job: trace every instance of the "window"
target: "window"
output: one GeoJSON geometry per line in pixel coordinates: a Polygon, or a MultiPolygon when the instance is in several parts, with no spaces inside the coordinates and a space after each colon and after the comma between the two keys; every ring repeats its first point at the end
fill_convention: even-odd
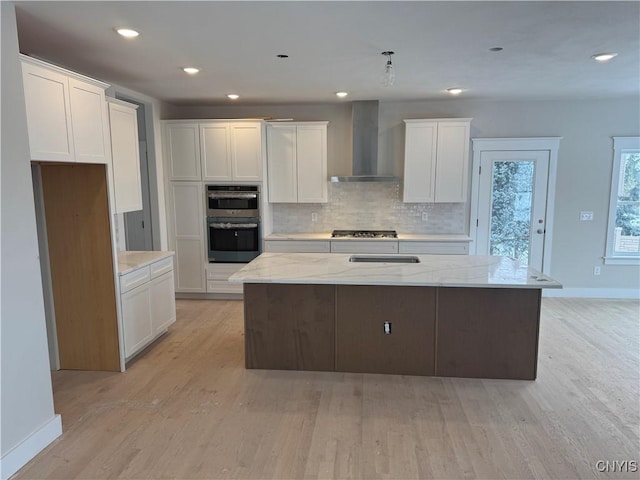
{"type": "Polygon", "coordinates": [[[640,264],[640,137],[614,137],[614,156],[609,214],[605,263],[618,264],[640,264]]]}

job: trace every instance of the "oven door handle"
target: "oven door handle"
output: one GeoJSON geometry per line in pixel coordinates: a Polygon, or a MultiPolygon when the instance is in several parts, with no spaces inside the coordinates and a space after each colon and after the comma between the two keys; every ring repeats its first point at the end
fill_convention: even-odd
{"type": "Polygon", "coordinates": [[[228,198],[239,199],[237,198],[246,199],[257,199],[257,193],[238,193],[230,192],[222,193],[212,192],[208,193],[208,197],[212,199],[228,198]]]}
{"type": "Polygon", "coordinates": [[[219,223],[215,222],[213,223],[209,223],[210,227],[221,229],[250,229],[259,227],[257,223],[219,223]]]}

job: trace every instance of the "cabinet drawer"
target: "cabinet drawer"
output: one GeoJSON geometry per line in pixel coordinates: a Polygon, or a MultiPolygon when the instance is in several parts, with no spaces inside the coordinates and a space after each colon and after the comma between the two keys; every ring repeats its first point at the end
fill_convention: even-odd
{"type": "Polygon", "coordinates": [[[350,241],[331,241],[331,253],[337,253],[398,253],[398,241],[350,241]]]}
{"type": "Polygon", "coordinates": [[[230,276],[242,268],[246,264],[242,263],[217,263],[215,264],[210,264],[206,266],[207,274],[207,280],[216,280],[227,281],[230,276]]]}
{"type": "Polygon", "coordinates": [[[159,276],[174,269],[173,256],[166,258],[159,261],[155,262],[150,265],[150,275],[152,279],[159,276]]]}
{"type": "Polygon", "coordinates": [[[213,280],[207,280],[207,293],[224,293],[243,294],[243,283],[232,283],[227,281],[213,280]]]}
{"type": "Polygon", "coordinates": [[[120,276],[120,293],[124,293],[149,281],[150,279],[150,271],[149,266],[145,266],[140,268],[126,274],[120,276]]]}
{"type": "Polygon", "coordinates": [[[469,244],[466,242],[400,242],[399,249],[399,253],[404,254],[447,254],[456,255],[454,254],[465,255],[469,253],[469,244]]]}
{"type": "Polygon", "coordinates": [[[264,241],[266,252],[289,253],[330,253],[330,242],[327,240],[287,240],[285,241],[279,240],[264,241]]]}

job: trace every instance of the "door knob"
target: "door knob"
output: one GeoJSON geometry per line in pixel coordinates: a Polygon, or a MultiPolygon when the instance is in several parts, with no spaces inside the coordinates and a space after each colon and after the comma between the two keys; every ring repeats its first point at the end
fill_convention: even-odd
{"type": "Polygon", "coordinates": [[[540,234],[546,233],[545,232],[545,230],[543,229],[537,229],[537,233],[540,234]]]}

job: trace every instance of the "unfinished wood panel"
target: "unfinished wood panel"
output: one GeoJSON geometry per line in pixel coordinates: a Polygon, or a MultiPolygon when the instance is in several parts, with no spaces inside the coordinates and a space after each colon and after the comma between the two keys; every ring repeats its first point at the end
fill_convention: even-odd
{"type": "Polygon", "coordinates": [[[76,164],[72,165],[41,165],[41,171],[52,284],[61,369],[120,371],[120,364],[112,249],[105,165],[76,164]]]}
{"type": "Polygon", "coordinates": [[[330,285],[244,284],[245,313],[245,363],[247,368],[313,370],[334,370],[335,366],[334,340],[335,336],[335,287],[330,285]]]}
{"type": "Polygon", "coordinates": [[[436,376],[515,379],[534,380],[536,376],[540,303],[541,289],[482,288],[438,288],[437,345],[436,376]]]}
{"type": "Polygon", "coordinates": [[[336,330],[337,370],[349,372],[403,374],[412,375],[434,375],[435,321],[435,288],[427,287],[357,286],[337,286],[336,305],[337,325],[336,330]],[[384,322],[390,322],[390,333],[385,333],[384,322]]]}

